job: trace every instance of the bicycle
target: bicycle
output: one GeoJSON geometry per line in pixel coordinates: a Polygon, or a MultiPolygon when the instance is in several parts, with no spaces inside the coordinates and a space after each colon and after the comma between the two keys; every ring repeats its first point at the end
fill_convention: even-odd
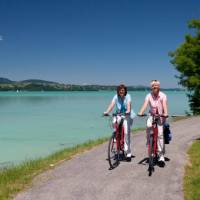
{"type": "MultiPolygon", "coordinates": [[[[156,159],[157,155],[157,147],[158,131],[158,127],[157,127],[159,119],[162,118],[160,117],[166,118],[169,116],[165,116],[157,114],[151,114],[152,118],[152,126],[150,131],[147,131],[147,137],[148,155],[148,161],[149,165],[148,169],[149,175],[150,177],[154,171],[154,167],[155,163],[154,160],[156,159]]],[[[145,114],[143,115],[137,115],[140,117],[148,116],[145,114]]],[[[163,151],[165,152],[165,143],[164,141],[163,151]]]]}
{"type": "MultiPolygon", "coordinates": [[[[123,124],[124,120],[126,117],[126,115],[121,113],[117,113],[119,114],[112,114],[111,119],[112,117],[112,122],[113,130],[114,130],[111,137],[110,137],[108,145],[108,159],[110,167],[110,169],[113,169],[119,165],[121,158],[125,156],[124,153],[124,131],[123,124]],[[118,119],[117,121],[118,116],[122,118],[121,119],[120,123],[118,123],[118,119]]],[[[107,115],[103,115],[106,116],[110,116],[109,114],[107,115]]]]}

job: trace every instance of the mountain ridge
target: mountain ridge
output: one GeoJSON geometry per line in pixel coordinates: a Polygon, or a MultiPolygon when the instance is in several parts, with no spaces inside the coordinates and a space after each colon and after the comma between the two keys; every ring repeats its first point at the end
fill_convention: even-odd
{"type": "MultiPolygon", "coordinates": [[[[39,79],[29,79],[18,81],[13,81],[7,78],[0,77],[0,91],[17,91],[21,90],[22,91],[90,91],[109,90],[115,90],[117,86],[118,85],[106,85],[90,84],[86,84],[82,85],[78,84],[69,84],[61,83],[50,81],[39,79]]],[[[135,86],[131,85],[133,86],[127,86],[129,91],[144,90],[149,90],[148,86],[139,85],[135,86]]],[[[163,88],[163,90],[182,90],[184,89],[178,88],[163,88]]]]}

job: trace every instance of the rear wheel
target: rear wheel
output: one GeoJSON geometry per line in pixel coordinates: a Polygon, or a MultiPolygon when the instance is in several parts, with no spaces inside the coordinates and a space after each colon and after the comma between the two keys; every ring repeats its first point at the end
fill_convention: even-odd
{"type": "Polygon", "coordinates": [[[117,142],[116,135],[114,132],[113,135],[111,137],[109,141],[108,150],[108,159],[110,167],[110,169],[112,169],[116,167],[117,165],[118,167],[119,161],[119,151],[117,147],[118,147],[117,142]]]}

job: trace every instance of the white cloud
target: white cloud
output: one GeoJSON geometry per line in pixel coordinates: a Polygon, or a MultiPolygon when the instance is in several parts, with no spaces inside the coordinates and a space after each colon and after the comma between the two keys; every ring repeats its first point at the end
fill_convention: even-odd
{"type": "Polygon", "coordinates": [[[0,36],[0,41],[4,40],[3,39],[3,36],[1,34],[0,36]]]}

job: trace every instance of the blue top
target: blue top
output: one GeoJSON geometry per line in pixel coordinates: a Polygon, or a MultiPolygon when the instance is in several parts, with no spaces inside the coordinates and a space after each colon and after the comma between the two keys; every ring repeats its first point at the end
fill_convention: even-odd
{"type": "Polygon", "coordinates": [[[113,101],[114,101],[116,106],[116,111],[119,113],[125,113],[127,109],[128,102],[132,103],[131,102],[131,97],[128,93],[124,98],[122,98],[116,94],[113,98],[112,102],[113,101]]]}

